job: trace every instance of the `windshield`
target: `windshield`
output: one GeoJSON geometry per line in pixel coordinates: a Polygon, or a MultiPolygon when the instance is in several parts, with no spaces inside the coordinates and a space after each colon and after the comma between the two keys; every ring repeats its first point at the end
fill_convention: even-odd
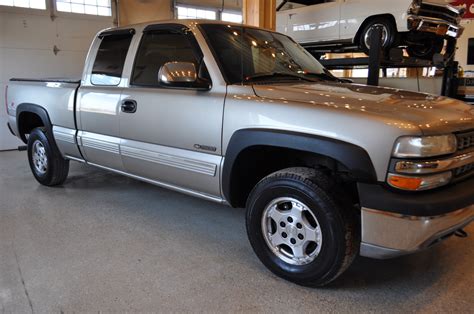
{"type": "Polygon", "coordinates": [[[217,24],[200,24],[201,28],[204,33],[218,63],[229,84],[254,82],[258,80],[304,80],[308,81],[325,80],[336,80],[309,52],[285,35],[256,28],[217,24]]]}

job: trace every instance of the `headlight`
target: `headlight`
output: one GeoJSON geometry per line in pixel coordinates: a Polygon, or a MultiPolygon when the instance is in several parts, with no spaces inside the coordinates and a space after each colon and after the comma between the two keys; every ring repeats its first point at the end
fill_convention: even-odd
{"type": "Polygon", "coordinates": [[[408,10],[408,14],[411,14],[418,15],[419,11],[421,7],[422,1],[420,0],[414,0],[410,6],[408,10]]]}
{"type": "Polygon", "coordinates": [[[400,137],[396,142],[393,151],[393,156],[401,158],[422,157],[428,157],[439,156],[454,153],[457,149],[457,142],[456,137],[452,134],[448,135],[417,137],[400,137]]]}

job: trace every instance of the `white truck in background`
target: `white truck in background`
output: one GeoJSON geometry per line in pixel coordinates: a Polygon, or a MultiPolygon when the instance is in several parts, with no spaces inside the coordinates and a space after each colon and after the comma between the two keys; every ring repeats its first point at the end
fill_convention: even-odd
{"type": "Polygon", "coordinates": [[[431,60],[435,54],[442,52],[445,38],[458,38],[463,32],[463,28],[460,24],[465,9],[453,7],[444,0],[304,0],[283,0],[277,8],[277,31],[287,34],[309,50],[323,46],[332,47],[343,50],[356,48],[368,53],[370,46],[370,34],[374,26],[381,26],[383,30],[383,48],[389,48],[401,46],[406,47],[409,56],[431,60]]]}

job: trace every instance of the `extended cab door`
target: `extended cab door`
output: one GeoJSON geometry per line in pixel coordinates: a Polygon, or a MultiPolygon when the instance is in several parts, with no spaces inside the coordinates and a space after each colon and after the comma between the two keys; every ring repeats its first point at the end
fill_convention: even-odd
{"type": "Polygon", "coordinates": [[[123,110],[119,112],[120,120],[121,150],[122,158],[126,171],[135,175],[179,188],[200,192],[211,197],[220,197],[219,173],[221,160],[221,142],[222,120],[225,90],[213,88],[205,91],[188,88],[169,88],[158,86],[158,73],[161,66],[168,62],[193,62],[197,69],[201,68],[201,76],[208,76],[202,53],[192,32],[182,25],[174,24],[149,25],[144,31],[138,48],[131,73],[130,86],[124,92],[123,103],[134,104],[136,110],[131,111],[123,110]]]}
{"type": "Polygon", "coordinates": [[[102,33],[93,45],[91,51],[96,51],[95,56],[91,56],[82,84],[77,94],[77,101],[78,141],[82,153],[88,162],[117,170],[124,170],[120,154],[119,114],[121,103],[121,96],[123,88],[122,73],[133,34],[133,30],[117,30],[102,33]]]}
{"type": "Polygon", "coordinates": [[[314,42],[338,40],[339,38],[339,28],[341,0],[320,0],[314,2],[319,4],[316,4],[283,11],[288,15],[287,30],[287,34],[298,42],[301,43],[310,43],[314,42]]]}

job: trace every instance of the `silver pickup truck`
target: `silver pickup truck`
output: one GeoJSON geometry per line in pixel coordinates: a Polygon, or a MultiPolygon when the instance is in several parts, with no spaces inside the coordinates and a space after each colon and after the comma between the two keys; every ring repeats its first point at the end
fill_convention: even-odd
{"type": "Polygon", "coordinates": [[[334,280],[350,265],[356,255],[378,258],[389,258],[425,249],[454,234],[463,234],[462,229],[474,219],[474,108],[457,100],[420,93],[350,84],[334,77],[300,46],[287,36],[259,28],[209,21],[182,20],[150,23],[105,30],[97,34],[88,53],[82,78],[78,80],[48,79],[10,79],[6,99],[10,131],[28,144],[28,158],[33,175],[41,184],[49,186],[63,184],[67,178],[70,159],[205,199],[247,209],[246,224],[250,243],[262,263],[279,276],[302,285],[321,286],[334,280]]]}

